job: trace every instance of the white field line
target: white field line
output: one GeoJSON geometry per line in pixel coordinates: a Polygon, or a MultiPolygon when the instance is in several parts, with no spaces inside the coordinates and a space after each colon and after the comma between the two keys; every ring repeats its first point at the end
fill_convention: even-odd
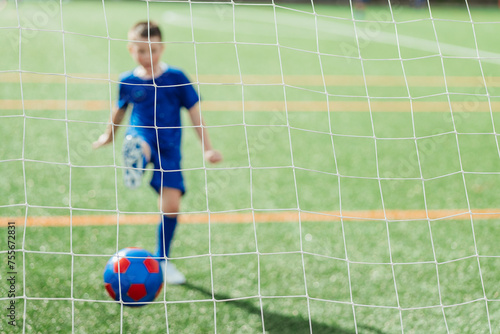
{"type": "MultiPolygon", "coordinates": [[[[280,37],[311,39],[312,34],[316,33],[313,14],[298,15],[294,12],[280,10],[277,16],[280,30],[280,37]]],[[[351,43],[355,49],[355,36],[352,22],[343,20],[330,19],[321,17],[317,29],[320,34],[320,43],[329,43],[339,42],[339,36],[345,43],[351,43]]],[[[396,55],[397,42],[395,32],[381,31],[389,26],[393,27],[394,23],[364,22],[358,22],[356,27],[360,44],[365,46],[372,43],[377,43],[394,46],[394,54],[396,55]]],[[[441,52],[444,56],[477,58],[478,50],[482,63],[500,64],[500,53],[477,49],[472,45],[468,47],[447,43],[439,42],[441,52]]],[[[398,33],[399,45],[411,49],[428,52],[433,55],[439,56],[437,42],[434,38],[431,40],[398,33]]],[[[255,29],[259,29],[261,34],[274,34],[274,31],[270,32],[263,30],[270,19],[264,15],[240,16],[237,34],[243,34],[247,31],[255,34],[255,29]]],[[[227,33],[230,27],[220,23],[224,17],[223,12],[213,17],[197,16],[193,18],[197,27],[227,33]]],[[[182,13],[167,10],[163,15],[164,24],[185,27],[190,27],[190,17],[182,13]]],[[[357,53],[352,55],[347,46],[346,56],[358,57],[357,53]]],[[[430,22],[430,18],[421,22],[430,22]]]]}

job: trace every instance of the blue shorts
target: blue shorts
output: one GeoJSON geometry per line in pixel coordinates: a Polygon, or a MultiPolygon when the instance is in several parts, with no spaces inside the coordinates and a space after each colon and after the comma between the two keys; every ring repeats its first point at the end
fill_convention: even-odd
{"type": "Polygon", "coordinates": [[[176,146],[167,147],[163,147],[159,150],[155,140],[151,139],[137,131],[130,127],[127,133],[140,138],[146,142],[151,147],[151,156],[150,163],[153,163],[153,175],[150,184],[156,191],[159,195],[162,187],[165,187],[179,189],[184,194],[186,190],[184,184],[183,177],[180,164],[181,160],[180,147],[176,146]]]}

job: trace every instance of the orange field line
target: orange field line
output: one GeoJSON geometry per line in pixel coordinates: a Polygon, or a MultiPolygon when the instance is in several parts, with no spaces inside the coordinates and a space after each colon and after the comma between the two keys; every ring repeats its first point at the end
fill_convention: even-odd
{"type": "MultiPolygon", "coordinates": [[[[26,225],[31,226],[59,227],[64,226],[92,226],[97,225],[112,226],[117,224],[124,225],[142,225],[157,224],[159,220],[158,215],[154,214],[144,215],[114,215],[98,215],[66,216],[32,216],[27,218],[26,225]]],[[[299,222],[299,211],[280,212],[228,213],[210,214],[210,223],[253,223],[254,219],[256,223],[266,223],[299,222]]],[[[500,219],[500,209],[474,209],[470,215],[467,209],[450,209],[446,210],[428,210],[429,219],[435,220],[440,219],[469,220],[472,216],[474,220],[495,219],[500,219]]],[[[425,210],[386,210],[386,217],[390,220],[426,220],[427,218],[425,210]]],[[[365,211],[342,211],[343,220],[385,220],[384,212],[380,210],[367,210],[365,211]]],[[[340,212],[328,211],[326,212],[310,213],[300,212],[301,221],[319,222],[340,221],[340,212]]],[[[209,222],[209,214],[184,214],[179,217],[180,222],[186,224],[205,224],[209,222]]],[[[2,227],[6,226],[8,221],[14,221],[19,226],[24,226],[25,217],[0,217],[0,222],[2,227]]]]}
{"type": "MultiPolygon", "coordinates": [[[[197,79],[193,77],[193,82],[202,84],[207,83],[215,83],[236,84],[241,82],[245,84],[279,84],[283,83],[296,86],[323,86],[323,78],[326,85],[333,86],[365,86],[365,81],[362,75],[325,75],[324,77],[320,75],[285,75],[282,79],[282,75],[247,75],[243,74],[241,80],[239,75],[199,75],[197,79]]],[[[484,87],[484,80],[488,87],[500,87],[500,77],[488,76],[484,78],[480,76],[446,76],[446,82],[449,87],[484,87]]],[[[104,84],[108,84],[108,78],[108,74],[92,73],[71,73],[67,75],[68,83],[104,84]]],[[[386,76],[378,75],[367,75],[366,80],[367,86],[406,86],[403,75],[386,76]]],[[[65,83],[66,77],[62,74],[50,74],[22,73],[22,83],[65,83]]],[[[437,87],[445,87],[444,76],[407,76],[408,86],[437,87]]],[[[11,72],[7,73],[0,73],[0,82],[7,83],[16,83],[20,82],[20,78],[19,73],[11,72]]],[[[109,80],[118,81],[118,74],[111,74],[109,80]]]]}
{"type": "MultiPolygon", "coordinates": [[[[325,101],[215,101],[204,101],[202,104],[202,111],[213,112],[218,111],[255,112],[276,111],[283,112],[287,110],[290,112],[327,112],[328,110],[332,112],[368,112],[370,109],[367,101],[330,101],[328,105],[325,101]]],[[[48,110],[60,110],[79,111],[105,111],[110,109],[114,102],[110,104],[110,101],[96,100],[24,100],[24,109],[41,111],[48,110]]],[[[411,112],[411,102],[398,100],[399,101],[371,101],[370,107],[373,112],[411,112]]],[[[488,102],[479,102],[452,102],[451,107],[454,112],[490,112],[490,106],[488,102]]],[[[413,112],[450,112],[450,105],[446,102],[424,102],[414,101],[413,106],[413,112]]],[[[0,100],[0,110],[23,110],[23,100],[0,100]]],[[[500,112],[500,101],[491,102],[491,107],[493,112],[500,112]]]]}

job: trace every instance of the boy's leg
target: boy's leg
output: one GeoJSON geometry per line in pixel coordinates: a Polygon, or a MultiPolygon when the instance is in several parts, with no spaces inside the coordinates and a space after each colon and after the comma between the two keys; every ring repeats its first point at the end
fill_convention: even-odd
{"type": "Polygon", "coordinates": [[[126,168],[123,175],[125,185],[132,189],[139,187],[142,181],[142,177],[144,169],[151,158],[151,148],[147,142],[140,137],[129,134],[125,138],[122,150],[124,165],[126,168]]]}
{"type": "MultiPolygon", "coordinates": [[[[177,218],[179,210],[182,193],[181,190],[167,187],[160,188],[159,203],[160,210],[162,213],[162,217],[158,227],[158,246],[157,257],[168,258],[171,244],[177,224],[177,218]]],[[[161,260],[160,263],[165,272],[166,282],[170,284],[181,284],[185,283],[185,278],[183,274],[178,271],[170,261],[161,260]]]]}
{"type": "Polygon", "coordinates": [[[158,242],[158,251],[157,255],[160,257],[168,257],[171,243],[177,223],[177,218],[179,210],[182,193],[179,189],[164,187],[162,187],[159,196],[159,207],[162,214],[162,219],[159,225],[158,242]]]}

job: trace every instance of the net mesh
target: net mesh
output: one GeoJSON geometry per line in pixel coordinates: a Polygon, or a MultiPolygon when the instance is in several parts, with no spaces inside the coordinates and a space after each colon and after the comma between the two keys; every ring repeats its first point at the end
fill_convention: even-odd
{"type": "MultiPolygon", "coordinates": [[[[204,149],[182,148],[187,156],[183,171],[194,192],[187,195],[180,214],[184,222],[206,223],[206,251],[186,251],[171,258],[180,264],[201,258],[208,265],[209,295],[198,298],[171,299],[167,288],[153,304],[163,306],[165,331],[173,333],[176,305],[211,303],[213,332],[231,331],[224,317],[225,303],[255,301],[260,333],[270,329],[266,314],[273,300],[303,301],[305,307],[298,312],[307,326],[303,331],[313,333],[327,321],[330,305],[342,307],[345,325],[357,333],[388,323],[390,330],[404,332],[421,329],[411,316],[428,310],[439,312],[429,324],[450,333],[464,328],[455,312],[468,305],[480,306],[474,323],[485,332],[493,333],[498,297],[491,285],[492,259],[498,258],[486,235],[496,230],[477,226],[478,221],[494,222],[499,214],[488,182],[496,183],[500,153],[495,124],[499,96],[495,96],[500,55],[486,45],[488,32],[499,24],[487,19],[476,21],[467,0],[448,12],[427,2],[417,12],[392,1],[365,10],[362,3],[350,1],[339,13],[322,3],[293,4],[273,0],[260,3],[187,1],[147,1],[135,5],[138,15],[167,26],[166,54],[186,69],[203,100],[201,111],[211,122],[203,126],[226,151],[223,165],[210,165],[203,159],[204,149]],[[247,256],[255,258],[255,291],[240,293],[239,287],[223,296],[218,271],[233,260],[247,256]],[[415,297],[423,287],[410,278],[412,271],[432,286],[422,295],[433,295],[422,301],[415,297]],[[239,238],[220,226],[225,221],[246,223],[239,238]],[[285,231],[263,226],[288,222],[296,236],[279,238],[285,231]],[[444,150],[456,152],[452,168],[439,159],[444,150]],[[425,238],[430,256],[401,256],[405,251],[415,255],[425,238]],[[452,27],[468,33],[466,42],[450,38],[452,27]],[[454,269],[477,274],[452,283],[454,269]],[[462,229],[465,236],[446,237],[449,229],[462,229]],[[289,266],[295,266],[292,274],[281,277],[278,272],[289,266]],[[339,286],[346,292],[342,297],[328,291],[339,286]],[[409,238],[417,224],[421,241],[409,238]],[[440,192],[444,180],[454,179],[450,188],[440,192]],[[476,111],[485,126],[474,126],[476,111]],[[378,288],[368,282],[371,278],[383,285],[378,288]],[[487,154],[477,146],[487,142],[487,154]],[[492,200],[477,201],[478,193],[492,200]],[[383,322],[369,319],[378,314],[383,322]],[[237,245],[246,236],[247,245],[237,245]],[[235,244],[224,246],[231,238],[235,244]]],[[[101,262],[112,254],[81,245],[83,237],[73,235],[80,226],[97,222],[116,227],[113,251],[121,250],[129,225],[154,223],[158,212],[153,194],[146,195],[144,201],[123,193],[120,131],[110,149],[94,160],[89,149],[106,124],[115,102],[118,71],[127,70],[124,32],[118,30],[130,25],[112,2],[92,3],[96,13],[91,19],[101,30],[91,28],[92,23],[74,24],[71,3],[49,1],[31,10],[32,3],[16,1],[4,8],[11,15],[0,28],[0,35],[15,46],[0,69],[0,80],[10,85],[2,99],[2,124],[22,127],[17,146],[1,150],[0,165],[7,171],[18,168],[22,181],[9,186],[15,193],[0,203],[3,217],[10,216],[25,230],[17,246],[22,286],[16,300],[23,302],[22,333],[33,329],[29,303],[36,301],[69,301],[71,330],[79,332],[80,305],[115,302],[81,293],[79,262],[89,257],[101,262]],[[29,266],[35,256],[69,256],[69,295],[44,294],[30,285],[29,266]],[[46,224],[67,227],[68,250],[30,247],[30,228],[46,224]],[[79,180],[103,174],[88,186],[79,180]],[[52,63],[43,59],[45,53],[60,56],[52,63]],[[55,89],[43,91],[45,85],[58,85],[55,89]],[[85,48],[98,48],[97,57],[85,48]],[[96,185],[106,179],[106,190],[96,185]],[[44,136],[59,137],[46,143],[44,136]],[[86,133],[82,141],[74,132],[86,133]],[[37,40],[50,41],[39,46],[37,40]],[[109,198],[103,206],[98,200],[109,198]],[[39,181],[48,176],[48,184],[39,181]],[[73,70],[92,69],[87,73],[73,70]],[[95,110],[100,115],[88,117],[95,110]]],[[[120,306],[118,330],[127,333],[127,309],[120,306]]],[[[193,135],[186,135],[191,147],[195,140],[193,135]]],[[[237,267],[232,280],[239,280],[237,267]]],[[[183,128],[194,128],[184,121],[183,128]]]]}

